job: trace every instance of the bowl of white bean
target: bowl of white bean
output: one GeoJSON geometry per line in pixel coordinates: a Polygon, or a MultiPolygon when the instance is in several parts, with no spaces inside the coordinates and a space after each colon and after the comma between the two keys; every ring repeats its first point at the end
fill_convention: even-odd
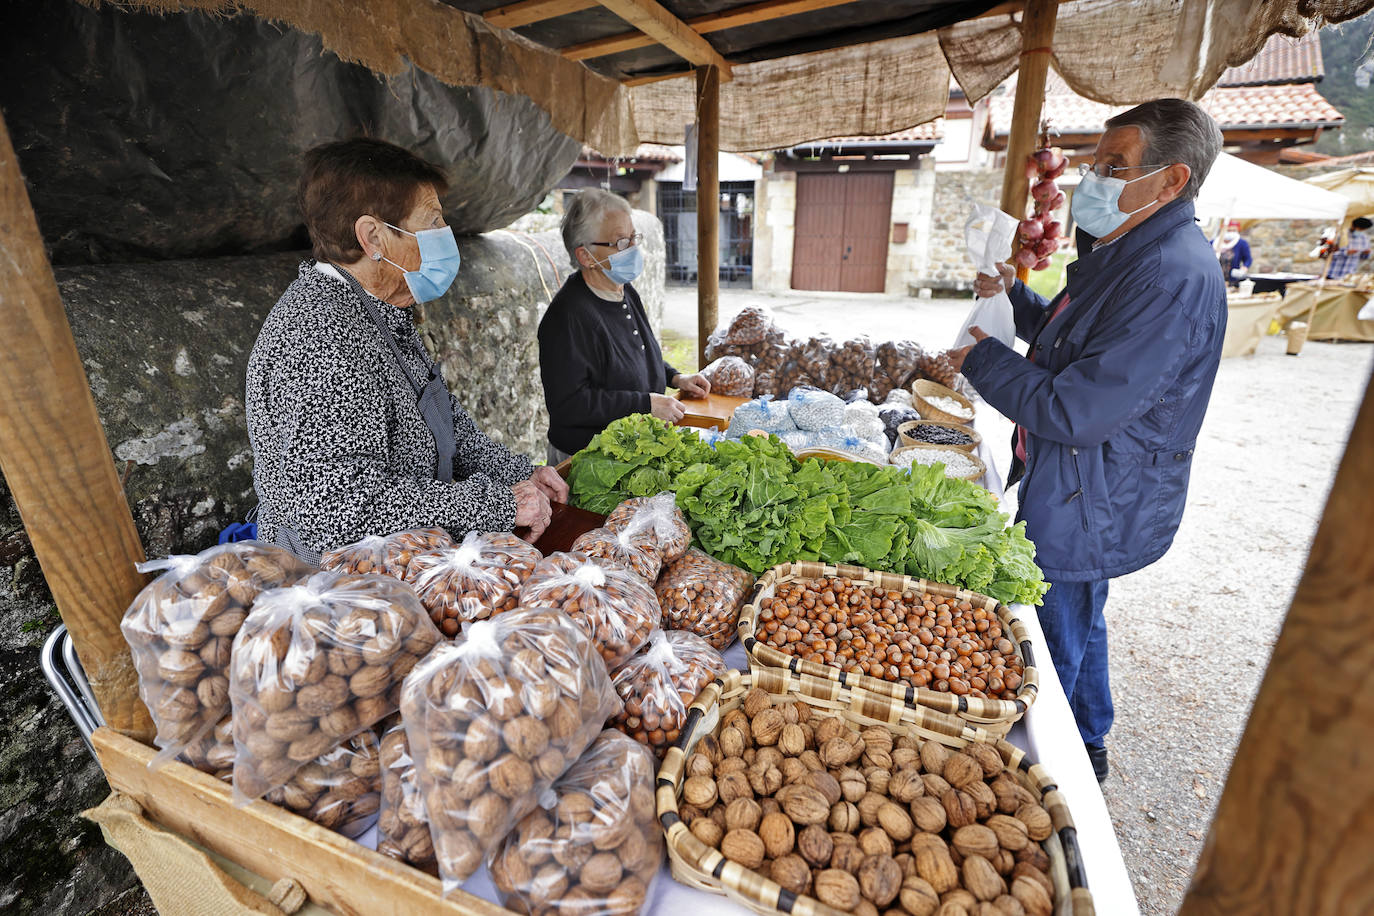
{"type": "Polygon", "coordinates": [[[946,477],[977,482],[984,474],[987,468],[982,461],[974,455],[948,446],[919,443],[896,448],[890,455],[889,462],[894,466],[908,468],[915,464],[928,465],[943,464],[946,477]]]}
{"type": "Polygon", "coordinates": [[[974,416],[974,409],[971,401],[963,395],[947,387],[926,379],[918,379],[912,383],[913,405],[922,418],[941,422],[959,424],[970,424],[974,416]]]}

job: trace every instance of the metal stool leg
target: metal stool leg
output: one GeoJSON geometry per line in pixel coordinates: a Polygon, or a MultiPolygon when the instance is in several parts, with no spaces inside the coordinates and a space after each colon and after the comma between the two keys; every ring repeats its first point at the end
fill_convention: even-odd
{"type": "Polygon", "coordinates": [[[95,754],[91,740],[95,728],[105,724],[91,693],[88,683],[73,650],[65,625],[59,625],[49,636],[45,642],[40,655],[40,664],[44,674],[54,692],[66,708],[94,758],[95,754]]]}

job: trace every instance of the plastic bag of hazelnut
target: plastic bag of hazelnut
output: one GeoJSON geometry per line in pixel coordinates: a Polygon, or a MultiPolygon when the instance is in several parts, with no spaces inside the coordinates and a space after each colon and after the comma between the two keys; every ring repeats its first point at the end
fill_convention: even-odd
{"type": "Polygon", "coordinates": [[[397,710],[403,678],[442,638],[412,590],[402,582],[383,576],[358,576],[325,571],[294,586],[263,595],[245,621],[234,646],[229,687],[236,753],[233,779],[236,803],[244,803],[286,783],[298,769],[397,710]]]}
{"type": "Polygon", "coordinates": [[[438,865],[446,893],[459,886],[479,867],[483,858],[596,738],[606,719],[620,708],[606,669],[590,637],[563,612],[550,608],[523,608],[468,625],[454,642],[440,645],[411,673],[402,691],[402,717],[417,771],[438,865]]]}
{"type": "Polygon", "coordinates": [[[690,546],[692,533],[684,515],[676,505],[674,495],[670,492],[664,492],[651,497],[632,498],[623,502],[608,515],[604,526],[614,531],[627,530],[650,537],[656,542],[665,562],[670,562],[681,556],[690,546]]]}
{"type": "Polygon", "coordinates": [[[754,577],[746,571],[713,558],[693,547],[681,557],[666,566],[655,587],[663,614],[662,625],[667,629],[688,631],[703,638],[714,648],[722,651],[734,641],[739,613],[754,583],[754,577]]]}
{"type": "Polygon", "coordinates": [[[612,684],[624,704],[624,710],[608,723],[651,749],[660,758],[679,737],[689,708],[705,685],[726,672],[724,657],[703,639],[688,632],[655,630],[651,635],[647,648],[612,673],[612,684]]]}
{"type": "Polygon", "coordinates": [[[541,806],[525,816],[487,857],[488,869],[506,907],[525,914],[594,913],[609,916],[633,916],[642,909],[663,857],[663,840],[654,815],[653,781],[657,763],[643,746],[612,730],[606,730],[555,784],[541,806]]]}
{"type": "Polygon", "coordinates": [[[753,345],[764,341],[768,333],[776,329],[773,314],[767,307],[752,306],[743,309],[735,315],[725,332],[723,340],[726,344],[741,345],[753,345]]]}
{"type": "Polygon", "coordinates": [[[742,358],[735,356],[725,356],[712,361],[702,369],[701,373],[710,384],[712,394],[736,397],[752,397],[753,393],[755,373],[753,367],[742,358]]]}
{"type": "Polygon", "coordinates": [[[378,832],[377,851],[437,877],[438,868],[420,789],[415,763],[404,728],[396,715],[396,723],[385,730],[380,742],[381,764],[381,805],[378,832]]]}
{"type": "Polygon", "coordinates": [[[411,561],[421,553],[455,546],[447,531],[439,528],[405,530],[384,536],[370,535],[355,543],[327,551],[321,555],[321,570],[357,574],[382,574],[404,579],[411,561]]]}
{"type": "Polygon", "coordinates": [[[542,554],[527,542],[509,533],[487,533],[469,532],[459,546],[439,549],[415,555],[408,564],[406,578],[416,592],[435,624],[446,637],[455,637],[464,623],[483,619],[518,607],[520,589],[542,558],[542,554]]]}
{"type": "Polygon", "coordinates": [[[175,556],[139,564],[140,572],[164,571],[138,594],[121,620],[121,630],[130,647],[139,680],[140,696],[149,710],[157,730],[155,742],[160,751],[153,763],[158,767],[201,739],[230,711],[229,668],[234,638],[260,593],[299,581],[315,570],[281,548],[252,540],[217,546],[196,555],[175,556]]]}
{"type": "Polygon", "coordinates": [[[605,527],[585,531],[572,545],[572,551],[582,553],[594,559],[600,559],[615,563],[632,571],[650,583],[655,581],[662,566],[663,558],[652,533],[623,528],[617,532],[605,527]]]}
{"type": "Polygon", "coordinates": [[[381,796],[379,741],[371,729],[367,729],[303,766],[282,786],[273,789],[263,796],[264,800],[292,811],[344,836],[356,839],[377,822],[381,796]]]}
{"type": "Polygon", "coordinates": [[[651,631],[659,626],[661,611],[651,586],[640,576],[621,566],[574,552],[552,553],[540,563],[522,590],[522,607],[552,607],[562,610],[592,639],[608,670],[613,670],[630,658],[645,644],[651,631]]]}

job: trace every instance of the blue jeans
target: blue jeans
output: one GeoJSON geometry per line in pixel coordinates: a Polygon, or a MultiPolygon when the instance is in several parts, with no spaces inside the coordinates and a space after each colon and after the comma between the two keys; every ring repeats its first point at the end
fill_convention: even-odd
{"type": "Polygon", "coordinates": [[[1101,745],[1113,722],[1114,712],[1109,683],[1107,634],[1104,613],[1110,580],[1053,583],[1038,611],[1051,658],[1085,744],[1101,745]]]}

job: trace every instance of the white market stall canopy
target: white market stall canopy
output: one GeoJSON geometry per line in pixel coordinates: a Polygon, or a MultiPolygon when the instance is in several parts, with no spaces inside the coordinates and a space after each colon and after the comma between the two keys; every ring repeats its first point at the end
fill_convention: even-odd
{"type": "Polygon", "coordinates": [[[1306,180],[1302,183],[1310,189],[1324,189],[1328,192],[1333,192],[1345,198],[1349,204],[1345,214],[1352,218],[1374,214],[1374,168],[1351,168],[1324,174],[1306,180]]]}
{"type": "MultiPolygon", "coordinates": [[[[757,160],[749,157],[722,151],[718,156],[719,182],[757,181],[762,175],[763,171],[757,160]]],[[[659,182],[683,182],[686,171],[686,154],[684,146],[675,146],[670,148],[680,157],[680,161],[673,162],[655,176],[659,182]]]]}
{"type": "Polygon", "coordinates": [[[1249,220],[1282,219],[1339,220],[1344,218],[1349,200],[1341,194],[1325,190],[1310,183],[1295,180],[1223,152],[1218,157],[1203,184],[1195,204],[1198,219],[1228,219],[1249,220]]]}

